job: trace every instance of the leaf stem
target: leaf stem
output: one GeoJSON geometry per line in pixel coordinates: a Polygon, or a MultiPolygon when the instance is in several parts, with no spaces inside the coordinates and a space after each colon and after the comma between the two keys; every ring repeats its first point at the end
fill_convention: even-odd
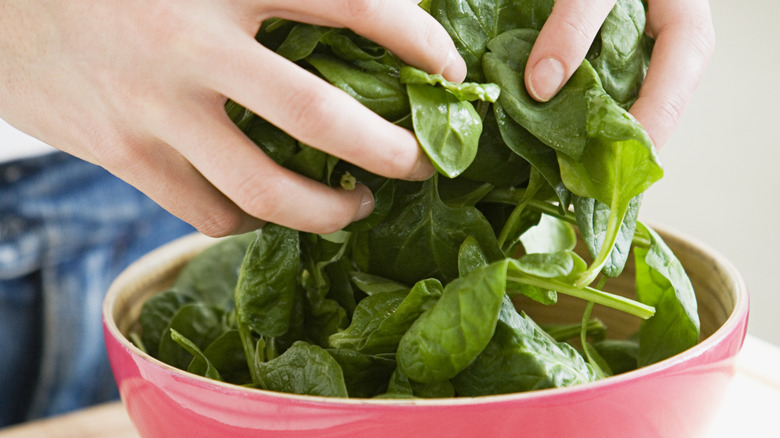
{"type": "Polygon", "coordinates": [[[579,288],[559,280],[543,278],[527,274],[521,276],[508,274],[506,280],[550,290],[551,290],[598,304],[636,316],[643,319],[647,319],[651,317],[655,314],[655,308],[625,297],[596,289],[588,286],[579,288]]]}
{"type": "MultiPolygon", "coordinates": [[[[558,205],[551,202],[538,200],[529,200],[527,203],[527,208],[552,216],[577,226],[576,216],[572,210],[562,211],[558,205]]],[[[526,192],[524,189],[512,188],[495,188],[480,201],[487,202],[509,204],[518,204],[522,202],[526,192]]],[[[633,238],[632,244],[638,247],[645,248],[650,248],[651,244],[649,237],[636,233],[633,238]]]]}

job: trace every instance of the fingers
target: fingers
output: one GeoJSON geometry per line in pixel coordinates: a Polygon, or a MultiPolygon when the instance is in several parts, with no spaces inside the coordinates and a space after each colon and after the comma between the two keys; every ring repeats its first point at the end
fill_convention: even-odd
{"type": "Polygon", "coordinates": [[[98,148],[95,159],[97,163],[140,190],[172,214],[191,224],[204,234],[215,237],[246,232],[261,227],[264,222],[243,212],[238,206],[220,192],[208,181],[180,154],[174,149],[161,141],[150,139],[142,140],[122,138],[104,139],[104,144],[98,148]]]}
{"type": "Polygon", "coordinates": [[[708,2],[704,0],[691,0],[682,2],[675,0],[658,0],[649,2],[647,32],[656,39],[648,72],[637,100],[630,111],[645,128],[658,148],[664,145],[677,125],[693,93],[714,50],[715,36],[708,2]]]}
{"type": "Polygon", "coordinates": [[[422,151],[413,133],[386,121],[347,94],[283,58],[248,39],[243,45],[236,43],[234,52],[222,51],[224,55],[218,64],[221,70],[211,78],[216,81],[213,86],[224,95],[229,96],[304,143],[357,165],[376,174],[391,178],[418,180],[426,179],[433,174],[434,169],[422,151]]]}
{"type": "MultiPolygon", "coordinates": [[[[187,145],[180,151],[204,178],[240,209],[239,220],[234,223],[229,220],[221,220],[209,234],[216,235],[235,234],[237,229],[243,229],[252,224],[248,216],[280,224],[302,231],[318,233],[330,233],[368,215],[373,207],[373,197],[367,187],[361,186],[351,191],[330,188],[279,166],[270,159],[231,122],[218,107],[214,111],[201,114],[176,115],[165,121],[164,141],[170,144],[187,145]]],[[[187,197],[194,193],[187,189],[187,197]]]]}
{"type": "MultiPolygon", "coordinates": [[[[466,65],[448,34],[440,24],[413,1],[357,0],[308,0],[306,1],[283,1],[274,12],[285,18],[307,22],[323,22],[335,26],[347,27],[356,32],[387,48],[408,63],[431,73],[443,74],[449,80],[462,81],[466,74],[466,65]]],[[[271,0],[265,3],[276,3],[271,0]]]]}
{"type": "Polygon", "coordinates": [[[592,1],[572,0],[556,0],[551,14],[540,32],[529,57],[525,74],[526,87],[533,98],[544,103],[556,94],[582,62],[599,29],[615,3],[615,0],[596,0],[592,1]]]}

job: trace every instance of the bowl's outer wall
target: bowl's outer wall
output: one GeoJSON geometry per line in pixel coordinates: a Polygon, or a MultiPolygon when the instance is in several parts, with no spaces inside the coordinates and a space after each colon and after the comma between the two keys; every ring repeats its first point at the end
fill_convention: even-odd
{"type": "MultiPolygon", "coordinates": [[[[130,417],[143,437],[377,437],[605,437],[704,437],[712,415],[716,413],[733,374],[735,357],[741,347],[747,327],[747,299],[736,299],[734,312],[722,327],[696,347],[670,359],[636,371],[597,382],[574,387],[475,399],[454,399],[442,401],[400,401],[388,403],[350,400],[325,401],[321,398],[293,396],[237,388],[182,373],[142,354],[121,335],[112,318],[110,296],[104,314],[104,328],[107,350],[122,398],[130,417]]],[[[745,288],[739,279],[736,287],[745,288]]]]}

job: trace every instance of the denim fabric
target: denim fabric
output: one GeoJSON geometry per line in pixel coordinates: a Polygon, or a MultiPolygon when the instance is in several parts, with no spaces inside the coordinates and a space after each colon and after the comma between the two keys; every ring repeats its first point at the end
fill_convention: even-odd
{"type": "Polygon", "coordinates": [[[101,168],[61,153],[0,165],[0,426],[61,413],[116,398],[118,393],[109,368],[102,337],[101,320],[102,300],[112,280],[129,264],[144,254],[177,237],[195,231],[192,227],[172,216],[141,193],[101,168]]]}

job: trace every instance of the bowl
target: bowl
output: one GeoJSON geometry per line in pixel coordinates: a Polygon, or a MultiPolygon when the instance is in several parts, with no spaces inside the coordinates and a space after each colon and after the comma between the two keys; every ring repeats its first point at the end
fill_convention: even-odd
{"type": "MultiPolygon", "coordinates": [[[[735,370],[735,359],[744,341],[748,317],[748,293],[742,278],[729,261],[706,246],[674,231],[658,229],[686,269],[697,295],[701,325],[701,341],[691,349],[652,365],[588,384],[522,393],[469,398],[396,400],[380,399],[341,399],[277,393],[222,383],[182,371],[159,361],[136,348],[128,338],[145,300],[169,286],[185,263],[216,240],[196,234],[179,239],[143,257],[116,278],[106,296],[103,309],[104,334],[107,351],[124,406],[142,437],[373,437],[603,437],[705,437],[713,416],[717,414],[735,370]]],[[[540,322],[553,322],[559,319],[579,321],[584,303],[561,296],[554,308],[522,308],[540,322]]],[[[638,326],[636,319],[620,313],[602,312],[599,316],[610,328],[611,337],[629,336],[638,326]]],[[[610,284],[610,291],[631,290],[632,281],[610,284]]],[[[627,264],[626,273],[631,278],[632,264],[627,264]]]]}

